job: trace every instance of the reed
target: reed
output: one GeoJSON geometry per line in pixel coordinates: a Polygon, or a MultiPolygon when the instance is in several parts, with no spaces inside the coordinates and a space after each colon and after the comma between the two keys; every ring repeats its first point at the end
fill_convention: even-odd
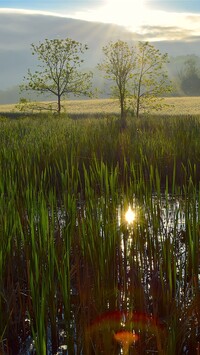
{"type": "Polygon", "coordinates": [[[200,318],[199,278],[200,198],[199,188],[200,176],[199,170],[200,143],[199,139],[200,117],[152,116],[128,122],[127,129],[122,132],[116,117],[74,120],[63,116],[59,118],[41,115],[16,119],[2,119],[0,123],[0,313],[0,350],[1,354],[26,353],[31,345],[38,354],[65,352],[69,354],[118,354],[120,349],[118,333],[131,338],[129,353],[144,353],[175,354],[198,353],[200,318]],[[130,206],[134,212],[134,221],[126,222],[125,213],[130,206]]]}

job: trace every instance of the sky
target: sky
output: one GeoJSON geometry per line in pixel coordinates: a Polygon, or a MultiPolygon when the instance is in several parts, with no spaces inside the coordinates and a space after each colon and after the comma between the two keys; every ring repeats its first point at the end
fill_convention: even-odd
{"type": "Polygon", "coordinates": [[[110,40],[118,39],[136,41],[148,41],[156,45],[162,52],[166,52],[173,56],[191,54],[200,55],[200,0],[39,0],[0,0],[0,66],[1,70],[0,91],[22,82],[21,81],[26,72],[26,68],[32,68],[35,64],[31,51],[30,44],[42,41],[46,38],[62,38],[69,37],[88,45],[90,49],[88,53],[88,60],[95,62],[102,53],[102,46],[110,40]],[[69,18],[90,21],[86,22],[70,20],[69,18]],[[113,23],[124,27],[108,25],[113,23]]]}
{"type": "Polygon", "coordinates": [[[149,40],[184,40],[182,39],[191,40],[200,37],[200,0],[40,0],[0,0],[0,12],[5,11],[11,12],[13,9],[26,10],[30,12],[37,11],[42,11],[44,15],[51,13],[58,16],[63,16],[90,21],[94,21],[108,23],[112,23],[124,26],[131,31],[142,35],[144,39],[149,40]]]}
{"type": "MultiPolygon", "coordinates": [[[[107,0],[40,0],[0,0],[0,7],[11,8],[25,9],[52,10],[72,9],[73,10],[86,9],[98,7],[105,5],[111,1],[107,0]]],[[[200,0],[129,0],[130,4],[138,5],[143,2],[147,7],[151,8],[170,11],[187,12],[200,12],[200,0]]],[[[126,3],[126,1],[115,0],[110,3],[126,3]]]]}

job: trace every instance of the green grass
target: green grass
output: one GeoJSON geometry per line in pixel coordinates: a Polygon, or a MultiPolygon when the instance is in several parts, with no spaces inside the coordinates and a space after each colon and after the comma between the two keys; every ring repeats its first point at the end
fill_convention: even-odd
{"type": "Polygon", "coordinates": [[[152,116],[129,120],[126,130],[121,131],[116,117],[109,116],[99,119],[72,120],[63,116],[59,118],[39,114],[16,119],[2,118],[0,124],[0,313],[0,350],[1,354],[18,353],[24,347],[29,336],[33,339],[37,354],[44,354],[51,349],[55,353],[62,345],[67,347],[68,354],[118,354],[120,346],[114,339],[114,333],[122,329],[134,331],[139,335],[139,340],[129,348],[131,353],[185,354],[187,349],[194,355],[199,343],[199,328],[200,324],[199,309],[200,303],[199,282],[200,196],[199,192],[200,172],[200,116],[152,116]],[[129,205],[136,211],[136,220],[128,227],[124,217],[129,205]]]}

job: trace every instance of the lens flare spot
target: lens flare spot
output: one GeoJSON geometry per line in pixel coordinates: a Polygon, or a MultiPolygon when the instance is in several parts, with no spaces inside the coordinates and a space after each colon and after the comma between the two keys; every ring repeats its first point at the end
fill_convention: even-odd
{"type": "Polygon", "coordinates": [[[138,335],[129,331],[120,331],[114,334],[114,336],[115,340],[120,343],[121,343],[123,351],[123,354],[128,354],[129,352],[129,348],[131,344],[138,340],[138,335]]]}

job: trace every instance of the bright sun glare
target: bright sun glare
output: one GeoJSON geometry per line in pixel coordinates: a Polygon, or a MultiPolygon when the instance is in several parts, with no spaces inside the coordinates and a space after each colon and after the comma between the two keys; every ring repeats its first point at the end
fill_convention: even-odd
{"type": "Polygon", "coordinates": [[[135,219],[135,212],[131,209],[130,205],[126,213],[125,214],[125,218],[128,224],[134,223],[133,222],[135,219]]]}
{"type": "Polygon", "coordinates": [[[130,27],[137,28],[142,22],[145,10],[144,5],[144,0],[105,0],[104,15],[104,22],[106,18],[110,22],[130,27]]]}

